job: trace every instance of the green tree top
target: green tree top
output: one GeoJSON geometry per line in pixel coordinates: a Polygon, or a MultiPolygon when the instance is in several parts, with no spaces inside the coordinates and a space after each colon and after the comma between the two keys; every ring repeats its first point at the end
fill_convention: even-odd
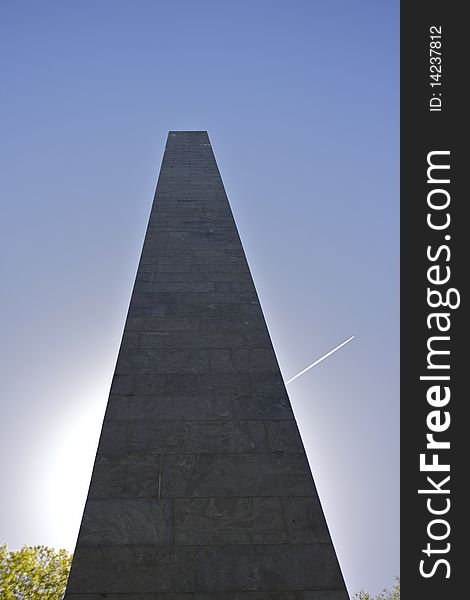
{"type": "Polygon", "coordinates": [[[44,546],[25,546],[18,551],[8,550],[7,545],[0,545],[0,600],[62,600],[64,594],[72,560],[72,555],[65,550],[57,550],[44,546]]]}
{"type": "Polygon", "coordinates": [[[352,600],[400,600],[400,580],[398,576],[395,584],[391,590],[385,589],[378,596],[374,596],[362,590],[354,595],[352,600]]]}

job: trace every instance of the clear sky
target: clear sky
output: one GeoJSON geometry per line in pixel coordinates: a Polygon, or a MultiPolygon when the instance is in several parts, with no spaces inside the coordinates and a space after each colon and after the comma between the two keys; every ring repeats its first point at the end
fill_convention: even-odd
{"type": "Polygon", "coordinates": [[[287,386],[349,591],[364,588],[375,593],[392,584],[399,572],[398,385],[398,289],[399,0],[262,1],[123,1],[115,0],[16,2],[6,0],[0,3],[1,109],[0,243],[1,395],[0,432],[0,540],[15,548],[28,543],[74,548],[110,384],[168,130],[208,130],[285,380],[353,334],[355,340],[287,386]]]}

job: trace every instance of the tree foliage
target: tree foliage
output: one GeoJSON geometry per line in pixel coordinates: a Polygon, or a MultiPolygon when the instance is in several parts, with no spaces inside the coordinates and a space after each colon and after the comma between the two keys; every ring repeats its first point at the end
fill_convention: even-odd
{"type": "Polygon", "coordinates": [[[395,584],[391,590],[385,588],[378,596],[374,596],[362,590],[354,595],[353,600],[400,600],[400,580],[397,576],[395,584]]]}
{"type": "Polygon", "coordinates": [[[65,550],[57,550],[44,546],[25,546],[17,551],[10,550],[4,544],[0,548],[0,600],[62,600],[64,594],[72,560],[72,555],[65,550]]]}

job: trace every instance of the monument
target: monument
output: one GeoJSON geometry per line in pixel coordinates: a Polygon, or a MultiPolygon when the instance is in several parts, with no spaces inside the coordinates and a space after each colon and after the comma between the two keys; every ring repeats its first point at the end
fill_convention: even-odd
{"type": "Polygon", "coordinates": [[[347,600],[348,596],[291,407],[207,133],[199,131],[169,133],[111,389],[65,599],[84,600],[347,600]]]}

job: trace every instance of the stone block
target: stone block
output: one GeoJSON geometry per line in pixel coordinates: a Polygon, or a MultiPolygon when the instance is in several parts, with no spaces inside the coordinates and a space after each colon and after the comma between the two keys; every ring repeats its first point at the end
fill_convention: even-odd
{"type": "Polygon", "coordinates": [[[155,545],[172,543],[173,533],[172,501],[167,499],[163,500],[149,498],[113,499],[88,499],[80,531],[81,546],[120,545],[155,545]]]}
{"type": "Polygon", "coordinates": [[[146,354],[149,354],[148,349],[202,349],[207,350],[213,348],[234,348],[243,346],[245,343],[245,334],[223,331],[218,332],[186,331],[172,331],[165,335],[161,335],[161,333],[143,332],[140,335],[139,347],[146,350],[146,354]]]}
{"type": "Polygon", "coordinates": [[[288,454],[250,454],[216,455],[210,454],[188,455],[166,455],[162,457],[162,497],[210,497],[265,496],[298,496],[311,495],[315,492],[308,464],[304,455],[288,454]]]}
{"type": "Polygon", "coordinates": [[[159,455],[97,455],[88,494],[88,498],[159,498],[161,490],[161,461],[159,455]]]}
{"type": "MultiPolygon", "coordinates": [[[[110,413],[108,405],[108,415],[104,422],[98,446],[97,454],[124,454],[128,452],[129,446],[130,430],[127,421],[113,420],[109,419],[110,413]]],[[[124,402],[128,403],[128,397],[124,402]]]]}
{"type": "Polygon", "coordinates": [[[304,452],[304,449],[298,428],[294,419],[270,420],[266,420],[265,425],[267,433],[268,447],[270,452],[289,452],[300,453],[304,452]]]}
{"type": "Polygon", "coordinates": [[[127,395],[133,392],[134,388],[134,379],[133,375],[121,375],[115,373],[112,382],[110,391],[110,395],[127,395]]]}
{"type": "Polygon", "coordinates": [[[132,593],[126,594],[114,594],[90,593],[92,594],[84,593],[66,593],[63,600],[157,600],[157,594],[153,593],[143,594],[136,594],[132,593]]]}
{"type": "Polygon", "coordinates": [[[167,591],[184,592],[194,590],[195,580],[193,567],[195,551],[193,547],[177,546],[100,546],[96,547],[79,545],[76,550],[67,590],[71,594],[85,590],[89,593],[108,594],[146,594],[167,591]]]}
{"type": "Polygon", "coordinates": [[[175,332],[190,331],[194,332],[200,330],[200,320],[197,318],[178,318],[156,317],[144,317],[142,318],[136,318],[128,319],[126,323],[126,330],[134,332],[151,333],[159,333],[167,336],[170,332],[175,332]]]}
{"type": "Polygon", "coordinates": [[[178,498],[174,501],[175,537],[175,544],[207,544],[211,545],[224,544],[271,544],[287,542],[287,535],[281,506],[279,498],[249,497],[251,498],[178,498]]]}
{"type": "Polygon", "coordinates": [[[126,375],[112,391],[114,395],[153,395],[176,396],[207,396],[218,397],[226,395],[233,398],[239,395],[251,394],[252,388],[249,374],[195,373],[189,371],[181,373],[159,373],[145,372],[134,375],[126,375]],[[119,392],[113,390],[118,388],[119,392]]]}
{"type": "Polygon", "coordinates": [[[317,495],[313,496],[301,497],[285,497],[281,498],[284,513],[289,536],[290,543],[331,543],[331,540],[321,506],[317,495]]]}
{"type": "Polygon", "coordinates": [[[261,419],[267,420],[270,419],[293,419],[294,417],[291,406],[287,397],[283,395],[257,395],[253,394],[238,395],[233,398],[233,404],[234,418],[261,419]]]}
{"type": "Polygon", "coordinates": [[[326,544],[306,545],[282,545],[203,546],[197,549],[195,560],[195,590],[212,592],[243,591],[256,591],[309,590],[341,589],[342,581],[332,547],[326,544]]]}
{"type": "Polygon", "coordinates": [[[225,397],[213,398],[202,395],[194,396],[162,395],[160,396],[145,395],[133,396],[114,396],[109,399],[106,415],[106,420],[117,420],[124,419],[141,420],[146,419],[183,420],[187,419],[208,420],[230,419],[232,415],[232,404],[230,399],[225,397]]]}
{"type": "MultiPolygon", "coordinates": [[[[116,367],[116,373],[121,374],[132,374],[149,373],[153,374],[166,373],[206,373],[210,372],[210,355],[208,350],[196,348],[172,348],[155,348],[121,351],[119,355],[116,367]]],[[[140,334],[153,336],[159,341],[165,340],[166,336],[150,334],[140,334]]]]}
{"type": "Polygon", "coordinates": [[[343,589],[339,590],[327,591],[304,591],[302,596],[302,600],[349,600],[349,596],[347,592],[343,589]]]}
{"type": "Polygon", "coordinates": [[[222,592],[210,593],[204,592],[186,593],[159,593],[156,600],[303,600],[302,592],[298,591],[268,592],[246,592],[222,592]]]}
{"type": "Polygon", "coordinates": [[[229,421],[210,420],[206,421],[196,420],[192,421],[186,420],[171,421],[167,420],[147,420],[132,422],[128,439],[127,451],[131,453],[161,454],[238,453],[247,453],[266,452],[266,436],[262,421],[240,421],[235,424],[229,421]]]}
{"type": "MultiPolygon", "coordinates": [[[[234,348],[230,348],[228,353],[227,348],[221,349],[212,349],[210,354],[211,366],[213,372],[255,373],[266,373],[279,375],[278,367],[273,355],[272,350],[264,347],[252,348],[246,343],[241,344],[234,348]]],[[[245,340],[252,338],[251,334],[247,333],[244,337],[245,340]]]]}

